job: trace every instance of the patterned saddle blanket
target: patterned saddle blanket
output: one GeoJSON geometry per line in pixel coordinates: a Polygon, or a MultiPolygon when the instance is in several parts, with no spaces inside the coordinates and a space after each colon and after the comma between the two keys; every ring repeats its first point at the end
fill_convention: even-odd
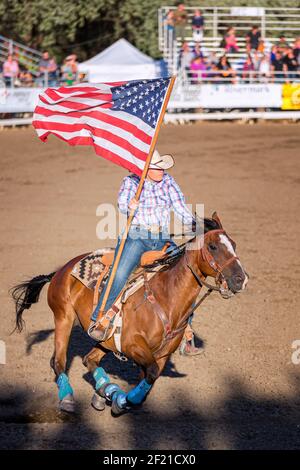
{"type": "MultiPolygon", "coordinates": [[[[71,272],[72,276],[84,284],[88,289],[94,290],[98,279],[101,275],[107,266],[107,264],[103,261],[103,257],[109,255],[113,258],[114,248],[102,248],[104,249],[99,249],[87,255],[75,264],[71,272]]],[[[128,297],[134,293],[139,287],[144,284],[143,268],[139,266],[130,275],[124,288],[123,287],[122,303],[125,303],[128,297]]],[[[147,278],[149,279],[164,266],[159,265],[154,268],[147,274],[147,278]]],[[[104,275],[99,288],[99,292],[101,292],[109,276],[109,271],[104,275]]]]}
{"type": "MultiPolygon", "coordinates": [[[[105,264],[102,261],[103,256],[110,253],[114,253],[114,248],[104,248],[95,251],[89,254],[76,263],[71,273],[73,277],[74,277],[81,282],[88,288],[92,290],[95,288],[98,278],[101,274],[105,268],[105,264]]],[[[104,285],[107,279],[108,275],[103,278],[103,284],[100,288],[104,285]]]]}
{"type": "MultiPolygon", "coordinates": [[[[107,264],[103,262],[103,257],[109,254],[113,256],[114,252],[114,248],[104,248],[95,251],[89,254],[76,263],[71,272],[72,276],[84,284],[88,289],[94,290],[98,279],[106,268],[107,264]]],[[[124,304],[128,297],[144,284],[143,267],[137,267],[131,274],[128,279],[127,282],[122,291],[123,294],[121,298],[124,304]]],[[[147,273],[147,278],[149,279],[163,267],[158,265],[158,266],[152,269],[151,272],[147,273]]],[[[101,292],[106,283],[109,275],[109,271],[104,276],[99,287],[99,292],[101,292]]]]}
{"type": "MultiPolygon", "coordinates": [[[[76,263],[71,272],[72,276],[81,282],[88,288],[94,291],[97,284],[98,279],[106,268],[106,272],[99,286],[99,295],[104,287],[109,275],[109,271],[107,271],[107,264],[103,261],[103,257],[109,255],[113,258],[114,248],[103,248],[89,254],[76,263]]],[[[122,354],[121,344],[122,324],[122,309],[123,305],[130,296],[135,293],[138,289],[144,285],[144,281],[143,268],[139,267],[130,275],[124,288],[114,303],[114,309],[117,313],[113,321],[114,325],[112,332],[110,336],[114,335],[115,344],[120,354],[122,354]]],[[[147,273],[147,279],[149,280],[163,267],[158,265],[151,272],[147,273]]]]}

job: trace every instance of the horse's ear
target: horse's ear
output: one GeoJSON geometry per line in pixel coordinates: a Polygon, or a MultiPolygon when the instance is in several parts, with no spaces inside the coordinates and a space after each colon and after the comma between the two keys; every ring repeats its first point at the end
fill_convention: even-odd
{"type": "Polygon", "coordinates": [[[212,214],[212,219],[216,222],[217,222],[218,225],[220,229],[223,229],[222,223],[221,222],[216,211],[212,214]]]}

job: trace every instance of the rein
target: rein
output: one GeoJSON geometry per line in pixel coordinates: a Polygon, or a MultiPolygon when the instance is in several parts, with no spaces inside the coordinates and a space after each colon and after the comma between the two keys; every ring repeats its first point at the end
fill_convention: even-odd
{"type": "MultiPolygon", "coordinates": [[[[223,296],[228,287],[222,271],[235,260],[239,259],[235,254],[227,260],[221,265],[217,262],[204,244],[200,250],[203,260],[207,262],[210,267],[217,273],[216,278],[216,282],[220,283],[220,286],[215,286],[208,283],[201,272],[203,277],[201,277],[197,274],[192,266],[187,261],[186,242],[179,247],[179,255],[178,257],[178,251],[175,256],[171,256],[172,261],[178,258],[182,252],[183,252],[186,264],[200,286],[201,287],[205,286],[208,290],[199,300],[184,316],[181,320],[178,327],[174,330],[172,330],[168,317],[156,298],[149,285],[146,272],[144,270],[145,297],[152,305],[153,310],[160,319],[164,328],[164,333],[162,341],[160,345],[153,353],[153,355],[157,355],[164,347],[168,342],[182,332],[186,328],[186,324],[191,313],[214,291],[218,292],[223,296]]],[[[211,233],[225,234],[224,229],[217,229],[206,232],[211,233]]],[[[148,267],[150,270],[153,265],[148,267]]],[[[205,233],[204,240],[206,235],[205,233]]]]}
{"type": "MultiPolygon", "coordinates": [[[[234,261],[239,260],[238,256],[234,254],[233,256],[228,259],[221,266],[220,264],[216,262],[214,258],[205,245],[203,245],[200,251],[202,255],[203,260],[207,262],[212,269],[216,272],[217,272],[216,281],[220,281],[221,277],[225,278],[224,277],[222,273],[224,269],[234,261]]],[[[225,234],[226,236],[226,232],[222,229],[216,229],[218,230],[214,230],[207,232],[209,234],[214,233],[221,234],[225,234]]],[[[204,237],[204,239],[206,235],[205,233],[204,237]]]]}

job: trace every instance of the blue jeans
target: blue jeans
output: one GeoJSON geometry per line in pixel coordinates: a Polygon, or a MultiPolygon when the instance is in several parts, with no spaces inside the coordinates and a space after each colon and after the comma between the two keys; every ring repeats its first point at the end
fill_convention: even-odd
{"type": "MultiPolygon", "coordinates": [[[[171,246],[167,250],[173,250],[177,245],[170,238],[168,232],[161,232],[157,234],[154,234],[138,226],[134,226],[130,228],[119,263],[104,310],[107,311],[112,306],[125,284],[132,271],[138,266],[141,257],[144,252],[152,250],[161,250],[167,241],[171,243],[171,246]]],[[[108,283],[109,277],[101,294],[97,305],[92,315],[92,320],[96,321],[108,283]]],[[[115,258],[117,253],[122,237],[120,235],[115,252],[115,258]]]]}

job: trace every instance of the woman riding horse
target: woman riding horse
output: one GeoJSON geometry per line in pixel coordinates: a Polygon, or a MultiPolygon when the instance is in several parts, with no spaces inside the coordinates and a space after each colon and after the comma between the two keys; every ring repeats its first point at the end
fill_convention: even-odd
{"type": "MultiPolygon", "coordinates": [[[[114,280],[105,305],[106,312],[100,312],[103,299],[108,282],[102,292],[97,305],[93,313],[88,333],[92,338],[98,341],[105,341],[112,327],[112,321],[116,312],[111,308],[125,284],[130,274],[137,266],[143,253],[150,250],[161,250],[168,241],[170,250],[177,246],[170,238],[169,230],[170,214],[172,208],[177,216],[191,230],[195,221],[193,216],[186,206],[183,194],[173,177],[164,171],[174,166],[174,158],[170,155],[161,155],[155,149],[139,201],[134,198],[139,182],[139,177],[133,174],[124,178],[118,195],[118,207],[122,213],[127,214],[132,210],[136,211],[126,241],[114,280]]],[[[186,355],[200,354],[201,350],[195,347],[192,329],[187,330],[188,338],[184,342],[180,352],[186,355]]],[[[115,252],[115,258],[122,238],[121,234],[115,252]]]]}
{"type": "MultiPolygon", "coordinates": [[[[122,325],[120,343],[122,353],[140,366],[142,375],[140,382],[127,393],[116,384],[112,383],[100,363],[103,358],[109,351],[120,352],[113,336],[104,342],[99,343],[84,357],[83,362],[95,379],[95,391],[92,401],[94,408],[102,411],[107,403],[111,404],[113,414],[118,415],[143,402],[164,368],[172,353],[176,351],[182,339],[191,313],[213,290],[219,292],[223,298],[227,298],[244,290],[248,281],[248,277],[235,251],[236,245],[223,228],[219,217],[214,213],[211,219],[203,219],[203,234],[198,234],[166,259],[160,260],[167,269],[160,270],[149,280],[145,274],[145,285],[132,294],[123,305],[122,325]],[[208,287],[208,291],[196,302],[202,286],[208,287]],[[206,281],[207,276],[214,276],[216,283],[215,287],[206,281]]],[[[74,412],[76,404],[73,391],[66,373],[67,353],[70,336],[76,316],[86,332],[90,323],[90,314],[93,303],[93,291],[71,275],[74,267],[78,262],[86,257],[87,253],[73,258],[57,270],[47,275],[39,275],[14,287],[12,293],[16,306],[16,327],[20,332],[24,326],[23,311],[38,302],[41,290],[49,281],[48,304],[53,311],[55,323],[55,348],[50,363],[55,373],[59,399],[59,410],[74,412]]]]}

